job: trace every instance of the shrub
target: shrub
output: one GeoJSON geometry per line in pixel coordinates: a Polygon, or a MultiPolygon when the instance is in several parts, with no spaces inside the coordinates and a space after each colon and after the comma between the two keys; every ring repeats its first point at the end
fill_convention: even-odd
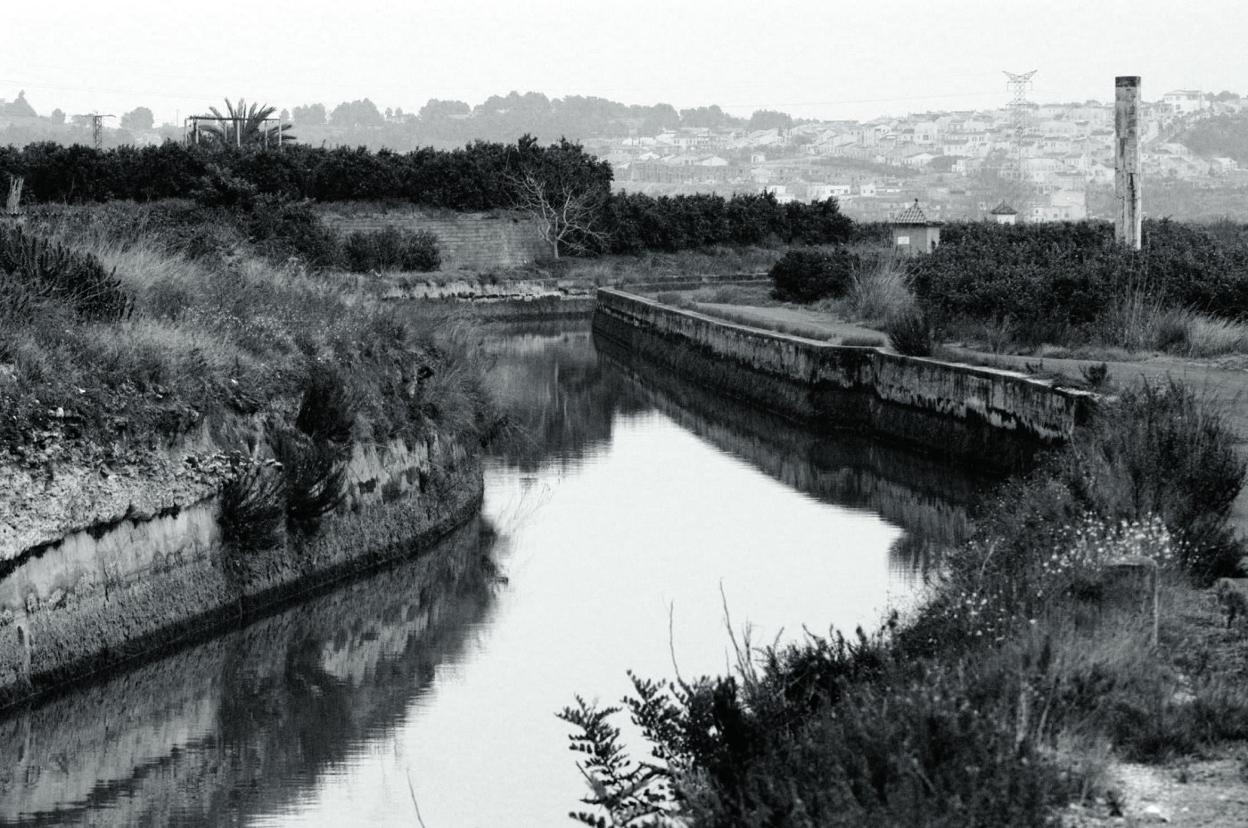
{"type": "Polygon", "coordinates": [[[204,176],[199,180],[198,185],[189,195],[198,204],[209,207],[239,208],[249,210],[254,206],[260,190],[249,181],[238,177],[216,164],[208,164],[204,176]]]}
{"type": "Polygon", "coordinates": [[[133,309],[133,299],[113,273],[108,272],[96,256],[74,251],[64,245],[30,235],[20,227],[15,227],[0,233],[0,286],[0,292],[26,305],[34,296],[63,303],[84,319],[95,321],[115,321],[127,318],[133,309]]]}
{"type": "Polygon", "coordinates": [[[849,289],[854,271],[858,265],[858,258],[841,247],[831,251],[807,249],[788,251],[771,269],[769,275],[773,282],[775,297],[784,301],[810,303],[824,298],[844,296],[849,289]]]}
{"type": "Polygon", "coordinates": [[[273,468],[262,465],[246,465],[222,486],[220,521],[223,538],[229,548],[238,553],[249,553],[274,548],[282,543],[282,530],[285,514],[283,479],[273,468]]]}
{"type": "Polygon", "coordinates": [[[323,517],[334,510],[343,501],[346,491],[346,454],[342,447],[326,442],[318,442],[296,431],[281,430],[274,436],[272,444],[275,456],[281,464],[286,498],[284,514],[288,533],[296,537],[308,537],[316,532],[323,517]]]}
{"type": "Polygon", "coordinates": [[[767,651],[761,668],[741,666],[741,678],[706,679],[673,685],[633,678],[634,691],[624,702],[660,763],[631,761],[619,746],[617,729],[608,722],[615,708],[598,709],[580,700],[560,716],[575,727],[572,749],[584,756],[594,794],[583,801],[607,810],[610,823],[591,814],[576,815],[585,824],[652,824],[642,820],[669,818],[671,824],[824,826],[897,825],[965,826],[969,825],[1048,826],[1050,808],[1064,802],[1073,786],[1036,747],[1047,733],[1043,716],[1028,716],[1019,699],[1028,691],[1027,671],[1000,657],[951,665],[897,661],[860,634],[858,642],[816,640],[782,654],[767,651]]]}
{"type": "Polygon", "coordinates": [[[316,361],[310,366],[295,424],[298,430],[316,442],[330,442],[344,447],[351,444],[357,404],[341,375],[335,368],[316,361]]]}
{"type": "Polygon", "coordinates": [[[351,233],[342,245],[344,264],[349,271],[360,273],[379,271],[417,271],[424,272],[437,270],[441,264],[437,236],[425,231],[403,231],[392,226],[376,231],[359,231],[351,233]]]}
{"type": "Polygon", "coordinates": [[[238,221],[262,254],[273,260],[283,261],[292,257],[298,258],[314,268],[330,267],[336,264],[339,258],[338,241],[334,233],[322,224],[319,217],[308,202],[294,202],[285,198],[264,196],[258,199],[253,208],[238,215],[238,221]]]}
{"type": "Polygon", "coordinates": [[[893,318],[885,325],[890,347],[900,354],[911,356],[930,356],[933,352],[934,344],[931,326],[922,312],[912,309],[893,318]]]}
{"type": "Polygon", "coordinates": [[[849,336],[842,339],[839,344],[843,346],[852,347],[882,347],[885,343],[883,339],[879,337],[865,336],[849,336]]]}
{"type": "Polygon", "coordinates": [[[893,255],[876,257],[874,262],[855,269],[848,294],[853,312],[860,320],[887,320],[910,310],[914,305],[914,298],[909,286],[904,267],[893,255]]]}
{"type": "Polygon", "coordinates": [[[1060,477],[1081,504],[1109,518],[1133,520],[1157,513],[1183,543],[1182,563],[1197,578],[1210,579],[1233,574],[1241,551],[1228,526],[1231,507],[1243,485],[1247,468],[1234,449],[1237,439],[1213,403],[1175,380],[1159,386],[1146,384],[1123,392],[1077,439],[1074,450],[1065,455],[1060,477]]]}

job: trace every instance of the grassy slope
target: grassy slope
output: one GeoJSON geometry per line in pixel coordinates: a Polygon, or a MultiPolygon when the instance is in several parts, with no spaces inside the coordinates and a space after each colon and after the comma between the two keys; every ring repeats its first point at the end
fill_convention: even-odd
{"type": "Polygon", "coordinates": [[[124,468],[138,469],[164,447],[205,426],[227,439],[238,424],[258,418],[290,422],[311,374],[327,368],[343,377],[355,410],[354,438],[365,441],[417,435],[433,427],[477,439],[485,404],[475,371],[448,341],[448,330],[418,329],[362,294],[338,291],[331,283],[306,274],[297,264],[273,266],[240,241],[219,254],[193,260],[155,233],[110,233],[135,205],[114,204],[68,210],[63,221],[45,219],[41,228],[70,245],[97,255],[121,280],[124,289],[135,297],[135,312],[125,321],[93,322],[77,318],[69,308],[44,300],[22,315],[0,310],[0,463],[53,475],[58,467],[99,467],[104,474],[124,468]],[[94,210],[108,220],[90,222],[94,210]]]}

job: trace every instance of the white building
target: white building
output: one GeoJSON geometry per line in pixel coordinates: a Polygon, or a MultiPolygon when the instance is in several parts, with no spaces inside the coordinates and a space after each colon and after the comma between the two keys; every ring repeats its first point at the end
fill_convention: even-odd
{"type": "Polygon", "coordinates": [[[1172,114],[1185,115],[1202,111],[1208,106],[1208,102],[1200,90],[1174,90],[1163,94],[1162,102],[1172,114]]]}

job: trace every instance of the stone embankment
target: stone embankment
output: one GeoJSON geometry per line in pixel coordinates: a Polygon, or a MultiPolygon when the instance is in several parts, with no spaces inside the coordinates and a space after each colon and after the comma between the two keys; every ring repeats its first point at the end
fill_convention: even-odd
{"type": "Polygon", "coordinates": [[[1088,416],[1095,397],[1086,391],[1064,388],[1014,372],[897,355],[878,348],[841,346],[731,323],[692,311],[682,310],[614,289],[598,290],[594,332],[645,358],[732,396],[823,429],[848,429],[869,432],[939,454],[966,459],[1005,471],[1023,466],[1037,447],[1064,442],[1088,416]]]}
{"type": "Polygon", "coordinates": [[[221,538],[219,490],[228,467],[211,439],[202,434],[136,468],[111,470],[107,476],[94,469],[0,469],[0,482],[6,486],[0,508],[0,706],[177,641],[236,623],[239,619],[301,593],[425,547],[473,515],[480,505],[482,481],[479,455],[434,432],[421,441],[356,446],[349,462],[346,499],[311,538],[244,555],[231,550],[221,538]]]}

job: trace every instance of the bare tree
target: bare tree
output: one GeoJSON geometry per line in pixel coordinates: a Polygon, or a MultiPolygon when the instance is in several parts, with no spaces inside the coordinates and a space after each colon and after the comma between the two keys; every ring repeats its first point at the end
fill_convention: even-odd
{"type": "Polygon", "coordinates": [[[599,188],[586,188],[568,180],[555,180],[538,172],[532,169],[526,169],[510,178],[516,207],[533,217],[540,236],[550,247],[553,259],[560,259],[561,250],[581,253],[594,242],[606,242],[607,234],[598,226],[606,195],[599,188]]]}

